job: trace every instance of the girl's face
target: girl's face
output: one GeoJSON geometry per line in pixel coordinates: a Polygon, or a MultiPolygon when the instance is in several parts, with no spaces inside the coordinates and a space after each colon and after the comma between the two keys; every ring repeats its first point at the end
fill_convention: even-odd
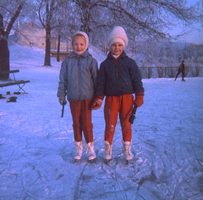
{"type": "Polygon", "coordinates": [[[116,42],[112,44],[110,48],[110,50],[112,54],[117,56],[121,54],[122,53],[124,48],[122,43],[118,42],[116,42]]]}
{"type": "Polygon", "coordinates": [[[75,36],[73,43],[73,47],[74,51],[75,51],[79,52],[84,50],[86,45],[86,42],[84,37],[82,36],[75,36]]]}

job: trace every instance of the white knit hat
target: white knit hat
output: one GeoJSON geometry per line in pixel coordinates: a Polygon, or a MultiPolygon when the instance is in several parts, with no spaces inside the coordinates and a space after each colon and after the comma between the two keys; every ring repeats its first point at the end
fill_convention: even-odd
{"type": "MultiPolygon", "coordinates": [[[[75,51],[75,53],[77,53],[79,55],[83,54],[87,49],[89,45],[89,38],[87,34],[85,32],[81,31],[77,31],[77,32],[73,34],[72,39],[76,34],[80,34],[84,36],[86,41],[86,45],[84,50],[79,52],[75,51]]],[[[73,44],[73,39],[72,42],[73,44]]]]}
{"type": "Polygon", "coordinates": [[[118,42],[122,43],[125,48],[128,44],[128,38],[124,29],[120,26],[115,26],[108,36],[107,40],[107,44],[109,48],[114,42],[118,42]]]}

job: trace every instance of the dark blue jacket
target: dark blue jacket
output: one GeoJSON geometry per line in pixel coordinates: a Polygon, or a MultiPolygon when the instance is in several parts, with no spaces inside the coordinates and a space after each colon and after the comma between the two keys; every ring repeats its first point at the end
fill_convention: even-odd
{"type": "Polygon", "coordinates": [[[139,92],[144,92],[143,84],[142,83],[141,79],[141,75],[137,65],[135,61],[127,56],[125,52],[123,51],[121,55],[116,59],[109,53],[107,58],[101,63],[97,79],[97,84],[96,95],[103,96],[120,96],[126,94],[131,94],[139,92]]]}

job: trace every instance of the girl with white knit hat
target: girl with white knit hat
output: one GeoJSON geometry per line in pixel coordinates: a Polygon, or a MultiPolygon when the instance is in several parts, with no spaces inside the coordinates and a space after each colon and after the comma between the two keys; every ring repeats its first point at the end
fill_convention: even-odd
{"type": "Polygon", "coordinates": [[[125,158],[128,161],[133,159],[133,155],[130,149],[131,149],[132,131],[130,122],[129,121],[131,111],[132,113],[133,104],[136,104],[139,108],[143,103],[144,89],[142,84],[141,75],[137,65],[135,61],[127,56],[124,49],[128,44],[128,38],[124,29],[120,26],[115,26],[108,36],[107,43],[110,49],[110,52],[105,60],[101,63],[100,68],[98,73],[96,95],[93,104],[92,109],[98,110],[101,107],[104,96],[106,96],[104,109],[105,127],[104,141],[105,147],[104,158],[106,162],[112,159],[112,146],[114,133],[117,121],[118,113],[122,130],[123,144],[123,150],[125,158]],[[133,101],[133,95],[135,92],[135,98],[133,101]]]}

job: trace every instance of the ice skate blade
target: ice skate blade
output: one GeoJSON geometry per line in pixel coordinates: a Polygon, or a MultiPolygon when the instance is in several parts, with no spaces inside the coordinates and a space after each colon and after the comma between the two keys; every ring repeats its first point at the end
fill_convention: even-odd
{"type": "Polygon", "coordinates": [[[124,160],[126,161],[126,165],[130,164],[131,162],[132,164],[132,159],[130,160],[124,160]]]}
{"type": "Polygon", "coordinates": [[[110,163],[111,159],[104,159],[104,163],[107,165],[110,163]]]}
{"type": "Polygon", "coordinates": [[[82,160],[79,159],[74,159],[74,163],[78,163],[82,160]]]}
{"type": "Polygon", "coordinates": [[[95,158],[91,160],[87,160],[89,164],[90,163],[96,163],[96,158],[95,158]]]}

